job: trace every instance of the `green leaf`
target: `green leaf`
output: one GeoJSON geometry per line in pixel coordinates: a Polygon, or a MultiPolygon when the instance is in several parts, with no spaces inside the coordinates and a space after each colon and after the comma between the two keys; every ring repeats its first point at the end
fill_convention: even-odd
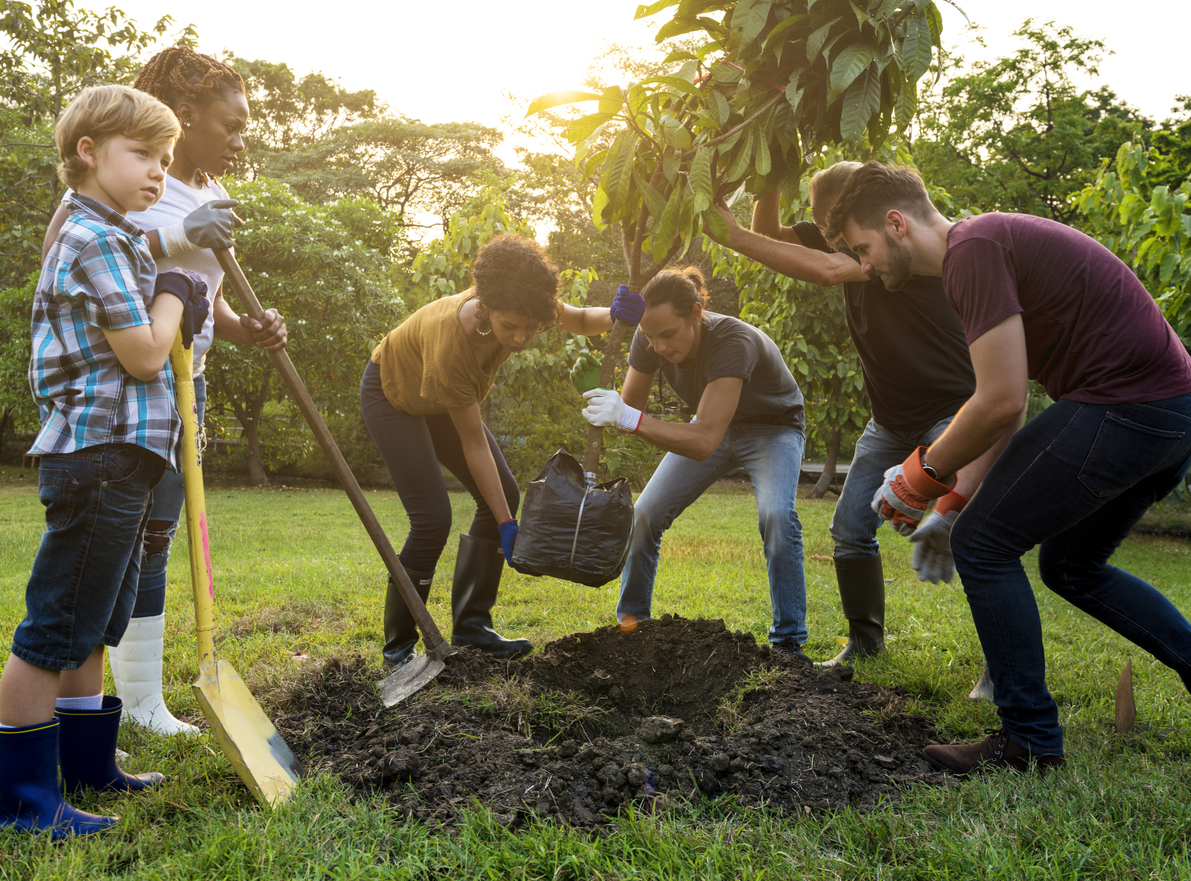
{"type": "Polygon", "coordinates": [[[775,50],[781,44],[784,39],[782,36],[785,32],[809,18],[809,14],[805,13],[792,15],[775,25],[766,36],[764,46],[767,51],[772,49],[775,50]]]}
{"type": "Polygon", "coordinates": [[[880,75],[876,70],[875,65],[871,65],[854,81],[845,94],[842,103],[840,127],[840,138],[846,142],[853,143],[858,142],[873,115],[879,111],[881,90],[880,75]]]}
{"type": "Polygon", "coordinates": [[[598,231],[602,231],[607,227],[607,223],[603,219],[603,213],[608,203],[608,196],[606,190],[602,187],[598,187],[593,199],[592,220],[595,227],[598,231]]]}
{"type": "Polygon", "coordinates": [[[634,181],[648,211],[652,216],[660,218],[667,204],[666,198],[634,169],[634,181]]]}
{"type": "Polygon", "coordinates": [[[868,39],[845,47],[838,55],[831,67],[830,86],[827,99],[828,103],[834,102],[873,61],[875,53],[875,45],[868,39]]]}
{"type": "Polygon", "coordinates": [[[718,91],[713,88],[708,93],[707,105],[715,121],[722,127],[727,121],[730,115],[730,106],[727,98],[718,91]]]}
{"type": "Polygon", "coordinates": [[[672,246],[678,230],[678,225],[681,218],[685,187],[680,184],[674,187],[653,236],[652,259],[656,261],[664,258],[672,246]]]}
{"type": "Polygon", "coordinates": [[[704,25],[700,19],[684,17],[680,18],[676,17],[659,28],[655,36],[655,42],[660,43],[668,39],[703,29],[704,25]]]}
{"type": "Polygon", "coordinates": [[[608,119],[612,118],[613,114],[595,113],[580,118],[571,123],[567,132],[568,140],[576,144],[585,140],[603,125],[608,119]]]}
{"type": "Polygon", "coordinates": [[[599,111],[605,113],[614,114],[621,110],[625,103],[625,98],[623,92],[619,86],[614,85],[607,88],[599,98],[599,111]]]}
{"type": "Polygon", "coordinates": [[[919,11],[908,19],[906,35],[901,48],[902,63],[907,79],[912,82],[916,81],[928,71],[932,58],[932,39],[929,24],[924,13],[919,11]]]}
{"type": "Polygon", "coordinates": [[[743,49],[751,45],[764,28],[768,18],[772,4],[772,0],[738,0],[732,13],[731,24],[731,33],[736,46],[743,49]]]}
{"type": "Polygon", "coordinates": [[[554,107],[583,101],[596,100],[601,100],[601,96],[588,92],[573,90],[562,90],[549,93],[539,97],[531,103],[526,113],[527,117],[554,107]]]}
{"type": "Polygon", "coordinates": [[[669,115],[663,115],[659,121],[662,137],[667,145],[681,151],[690,150],[692,143],[691,134],[677,119],[669,115]]]}
{"type": "Polygon", "coordinates": [[[670,6],[678,5],[681,0],[658,0],[654,3],[649,5],[639,5],[636,10],[634,16],[634,20],[651,16],[664,9],[670,6]]]}
{"type": "Polygon", "coordinates": [[[771,168],[771,157],[769,147],[765,137],[760,137],[758,142],[754,167],[757,174],[762,177],[768,175],[771,168]]]}
{"type": "Polygon", "coordinates": [[[917,100],[916,83],[907,81],[902,84],[901,89],[897,96],[894,107],[894,112],[899,131],[907,131],[916,113],[917,107],[917,100]]]}
{"type": "Polygon", "coordinates": [[[817,29],[808,37],[807,42],[806,52],[808,60],[813,62],[820,54],[826,41],[828,35],[832,27],[837,22],[834,20],[817,29]]]}
{"type": "Polygon", "coordinates": [[[691,163],[689,172],[690,180],[695,192],[695,211],[703,211],[710,205],[714,196],[711,175],[711,164],[712,150],[708,148],[701,148],[696,153],[691,163]]]}
{"type": "Polygon", "coordinates": [[[720,242],[727,242],[730,235],[730,229],[728,224],[719,211],[714,205],[703,210],[701,214],[702,219],[712,238],[720,242]]]}
{"type": "Polygon", "coordinates": [[[669,86],[680,91],[693,96],[702,100],[702,92],[690,82],[677,77],[665,76],[659,76],[641,80],[639,86],[654,82],[669,86]]]}
{"type": "Polygon", "coordinates": [[[740,180],[751,166],[753,162],[753,156],[754,130],[750,127],[744,135],[744,140],[727,171],[725,179],[722,183],[733,183],[740,180]]]}

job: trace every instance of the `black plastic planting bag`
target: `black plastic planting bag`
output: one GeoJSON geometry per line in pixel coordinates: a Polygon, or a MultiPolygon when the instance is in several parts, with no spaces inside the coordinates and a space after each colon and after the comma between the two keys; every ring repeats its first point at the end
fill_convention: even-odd
{"type": "Polygon", "coordinates": [[[513,559],[517,565],[541,575],[546,575],[595,587],[602,586],[619,575],[626,559],[632,531],[633,513],[631,490],[624,478],[588,487],[581,464],[562,448],[552,455],[538,477],[529,484],[522,507],[513,559]]]}

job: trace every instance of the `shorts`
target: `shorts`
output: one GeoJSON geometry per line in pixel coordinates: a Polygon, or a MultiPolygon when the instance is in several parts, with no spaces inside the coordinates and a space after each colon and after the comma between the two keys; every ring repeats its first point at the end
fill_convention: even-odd
{"type": "Polygon", "coordinates": [[[150,493],[165,471],[166,460],[134,444],[118,443],[92,446],[72,453],[42,456],[38,469],[39,497],[46,510],[46,525],[26,590],[26,615],[14,632],[12,652],[21,659],[42,669],[77,670],[100,645],[117,646],[126,628],[136,599],[144,529],[148,520],[150,493]]]}

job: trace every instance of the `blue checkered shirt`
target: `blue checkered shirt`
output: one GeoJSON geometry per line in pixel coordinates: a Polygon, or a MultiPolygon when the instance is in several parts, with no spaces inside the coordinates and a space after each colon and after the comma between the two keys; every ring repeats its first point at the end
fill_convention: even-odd
{"type": "Polygon", "coordinates": [[[152,381],[137,380],[122,367],[103,332],[152,323],[147,311],[153,299],[156,268],[144,233],[124,217],[95,200],[75,194],[72,199],[71,212],[44,260],[34,299],[32,321],[32,356],[29,369],[30,386],[40,411],[42,427],[29,453],[36,455],[68,453],[99,444],[132,443],[156,453],[177,470],[175,450],[181,430],[169,363],[152,381]]]}

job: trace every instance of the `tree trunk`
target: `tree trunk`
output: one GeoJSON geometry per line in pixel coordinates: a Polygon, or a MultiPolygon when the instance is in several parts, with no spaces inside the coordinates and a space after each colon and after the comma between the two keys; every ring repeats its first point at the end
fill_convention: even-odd
{"type": "Polygon", "coordinates": [[[241,419],[243,430],[243,437],[246,441],[245,462],[250,480],[254,486],[262,487],[270,484],[263,461],[260,444],[259,429],[259,419],[252,417],[241,419]]]}
{"type": "Polygon", "coordinates": [[[809,496],[814,499],[822,498],[826,493],[829,487],[835,480],[836,470],[842,439],[842,431],[837,427],[832,430],[831,436],[828,446],[823,472],[809,496]]]}

